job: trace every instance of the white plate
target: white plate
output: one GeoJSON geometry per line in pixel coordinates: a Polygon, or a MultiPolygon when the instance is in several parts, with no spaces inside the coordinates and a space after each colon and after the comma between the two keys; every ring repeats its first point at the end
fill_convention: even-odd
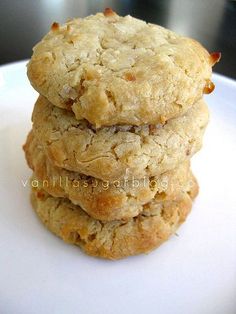
{"type": "Polygon", "coordinates": [[[78,313],[82,314],[103,313],[136,313],[227,314],[236,313],[236,165],[236,82],[221,76],[213,75],[217,90],[207,98],[211,113],[211,121],[207,130],[202,151],[194,157],[193,166],[201,187],[200,194],[187,221],[178,231],[179,236],[174,236],[157,250],[149,254],[129,258],[116,262],[101,260],[87,256],[76,247],[65,243],[45,229],[31,209],[29,202],[29,189],[24,187],[22,183],[29,177],[30,171],[26,165],[21,147],[31,126],[30,120],[32,108],[37,96],[26,79],[25,61],[0,67],[0,192],[1,200],[0,223],[0,313],[14,314],[41,313],[78,313]]]}

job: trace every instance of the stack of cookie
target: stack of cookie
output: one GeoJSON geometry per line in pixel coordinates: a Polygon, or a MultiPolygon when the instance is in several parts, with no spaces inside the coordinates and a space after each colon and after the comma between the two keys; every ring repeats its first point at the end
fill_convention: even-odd
{"type": "Polygon", "coordinates": [[[204,131],[208,121],[208,109],[202,97],[203,93],[210,93],[215,87],[210,80],[213,64],[219,60],[219,54],[215,53],[210,55],[198,42],[178,35],[160,26],[149,24],[130,16],[120,17],[109,8],[103,12],[83,19],[74,19],[61,26],[55,22],[52,26],[51,30],[34,49],[33,55],[28,65],[28,77],[33,87],[40,93],[32,115],[33,127],[24,146],[27,162],[33,171],[31,200],[35,210],[45,225],[53,232],[68,242],[77,244],[88,254],[105,258],[115,259],[150,251],[169,238],[190,212],[192,202],[198,191],[198,185],[190,169],[190,158],[201,148],[204,131]]]}

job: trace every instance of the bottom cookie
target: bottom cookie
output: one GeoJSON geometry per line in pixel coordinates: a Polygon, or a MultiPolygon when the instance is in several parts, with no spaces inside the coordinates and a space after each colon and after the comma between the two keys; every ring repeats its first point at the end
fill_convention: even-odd
{"type": "Polygon", "coordinates": [[[125,222],[120,220],[106,222],[95,219],[91,217],[78,206],[72,204],[69,200],[61,198],[56,198],[51,196],[41,188],[32,188],[31,201],[34,209],[44,224],[54,233],[65,241],[79,246],[88,254],[94,256],[110,259],[118,259],[137,254],[149,252],[160,245],[170,237],[175,232],[179,225],[184,222],[192,207],[192,199],[197,195],[198,187],[196,180],[192,185],[191,190],[182,193],[181,197],[176,201],[160,201],[154,200],[143,206],[143,211],[137,216],[125,222]]]}

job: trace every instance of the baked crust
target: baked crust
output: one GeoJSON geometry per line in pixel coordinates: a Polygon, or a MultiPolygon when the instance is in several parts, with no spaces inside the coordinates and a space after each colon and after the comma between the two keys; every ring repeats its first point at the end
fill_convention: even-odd
{"type": "Polygon", "coordinates": [[[208,121],[208,110],[206,105],[203,100],[199,101],[183,116],[169,120],[163,125],[146,125],[138,127],[130,126],[123,126],[105,127],[97,129],[88,124],[86,120],[77,121],[72,113],[54,106],[45,98],[40,96],[35,105],[32,118],[34,135],[52,164],[58,167],[77,172],[103,180],[118,180],[126,178],[130,179],[134,178],[141,179],[145,177],[158,176],[165,172],[173,169],[188,159],[201,148],[204,131],[208,121]]]}
{"type": "Polygon", "coordinates": [[[54,198],[40,188],[32,188],[31,199],[32,205],[38,215],[47,228],[60,237],[66,242],[78,245],[88,254],[94,256],[110,259],[118,259],[137,254],[146,253],[159,246],[170,237],[185,220],[191,209],[192,205],[192,200],[190,196],[195,197],[197,192],[197,181],[190,191],[182,193],[182,197],[177,201],[167,201],[161,202],[153,201],[144,206],[143,212],[136,217],[125,222],[118,220],[107,222],[93,219],[88,215],[78,206],[72,204],[69,200],[60,198],[54,198]]]}
{"type": "Polygon", "coordinates": [[[69,171],[53,166],[43,153],[42,149],[35,139],[33,133],[30,131],[24,149],[27,161],[30,168],[34,171],[35,185],[40,184],[51,196],[58,197],[68,198],[73,204],[78,205],[91,216],[96,219],[107,221],[116,220],[126,220],[138,215],[143,209],[143,205],[149,202],[154,198],[159,201],[170,200],[176,200],[185,189],[193,183],[193,176],[190,170],[189,160],[185,162],[176,169],[167,172],[158,177],[146,177],[141,180],[106,182],[74,172],[69,171]]]}
{"type": "Polygon", "coordinates": [[[77,119],[86,119],[96,127],[117,125],[118,124],[137,125],[162,123],[169,119],[183,114],[197,101],[202,98],[203,93],[208,93],[212,91],[214,86],[211,82],[212,65],[221,58],[215,54],[211,55],[195,40],[178,35],[158,25],[150,24],[130,16],[121,17],[114,13],[108,15],[104,12],[89,16],[83,19],[74,19],[62,25],[54,23],[50,32],[34,47],[32,57],[28,65],[28,77],[33,87],[55,105],[62,108],[73,110],[77,119]]]}

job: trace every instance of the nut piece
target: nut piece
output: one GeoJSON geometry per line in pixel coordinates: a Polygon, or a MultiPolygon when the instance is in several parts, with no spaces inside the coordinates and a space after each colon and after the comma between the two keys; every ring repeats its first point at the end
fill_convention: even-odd
{"type": "Polygon", "coordinates": [[[204,95],[205,94],[209,94],[215,89],[215,85],[214,84],[211,80],[206,80],[206,84],[203,90],[204,95]]]}
{"type": "Polygon", "coordinates": [[[125,80],[130,81],[135,81],[136,79],[136,78],[132,73],[128,72],[124,74],[124,76],[125,80]]]}
{"type": "Polygon", "coordinates": [[[60,26],[59,23],[55,22],[51,25],[51,30],[54,31],[58,31],[60,26]]]}
{"type": "Polygon", "coordinates": [[[212,65],[214,65],[220,61],[221,57],[221,53],[219,52],[214,52],[210,54],[210,57],[212,65]]]}
{"type": "Polygon", "coordinates": [[[114,16],[116,13],[110,8],[105,8],[104,13],[103,11],[104,16],[109,17],[110,16],[114,16]]]}

